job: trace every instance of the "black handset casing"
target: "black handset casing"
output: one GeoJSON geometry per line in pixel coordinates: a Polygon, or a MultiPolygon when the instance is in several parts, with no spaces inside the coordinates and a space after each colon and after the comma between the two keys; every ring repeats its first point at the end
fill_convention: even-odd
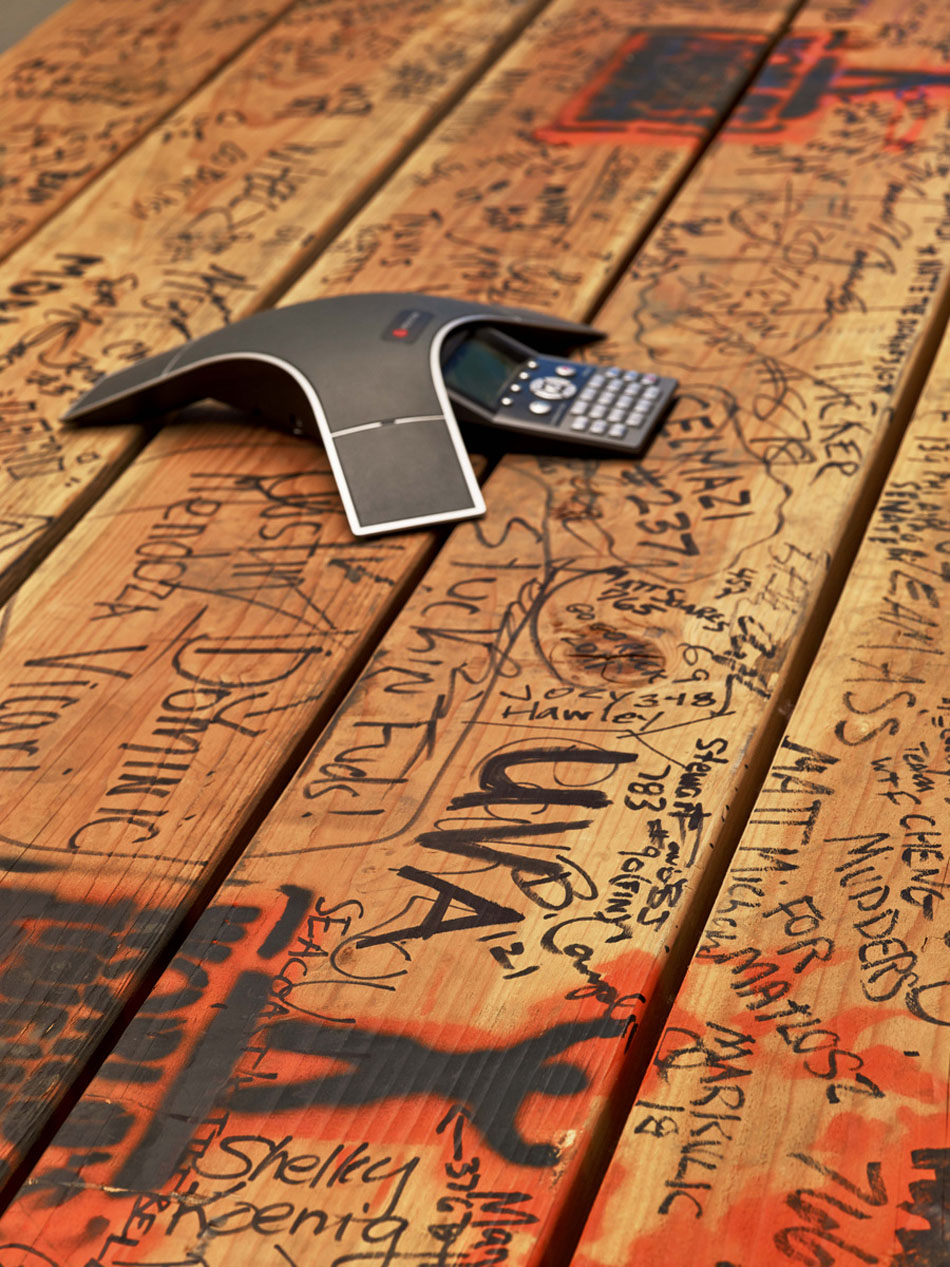
{"type": "Polygon", "coordinates": [[[586,363],[540,353],[489,326],[458,333],[446,347],[441,370],[458,417],[542,437],[635,454],[641,452],[669,407],[678,384],[676,380],[655,374],[586,363]]]}

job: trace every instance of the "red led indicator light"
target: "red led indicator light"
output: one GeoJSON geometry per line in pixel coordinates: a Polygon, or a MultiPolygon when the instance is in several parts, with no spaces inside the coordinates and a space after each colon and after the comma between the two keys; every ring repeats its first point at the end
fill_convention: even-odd
{"type": "Polygon", "coordinates": [[[392,336],[396,338],[402,338],[407,337],[409,332],[406,328],[400,327],[392,330],[392,336]]]}

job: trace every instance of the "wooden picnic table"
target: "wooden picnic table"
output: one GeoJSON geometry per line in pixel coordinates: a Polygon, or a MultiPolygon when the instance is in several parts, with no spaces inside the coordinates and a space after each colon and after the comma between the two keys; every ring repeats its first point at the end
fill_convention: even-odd
{"type": "Polygon", "coordinates": [[[74,0],[0,61],[0,866],[0,1267],[416,1264],[420,1267],[829,1264],[933,1267],[950,1262],[950,928],[945,834],[950,826],[950,670],[945,666],[950,565],[950,285],[950,16],[941,0],[511,0],[492,6],[469,0],[74,0]],[[102,375],[274,304],[387,289],[529,306],[601,327],[589,358],[678,377],[678,403],[643,459],[509,447],[478,435],[486,516],[439,532],[352,537],[322,449],[207,401],[157,426],[64,427],[59,416],[102,375]]]}

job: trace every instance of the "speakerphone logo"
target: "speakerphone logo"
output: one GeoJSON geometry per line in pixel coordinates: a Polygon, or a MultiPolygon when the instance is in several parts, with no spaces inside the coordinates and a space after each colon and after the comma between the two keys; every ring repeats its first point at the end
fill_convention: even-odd
{"type": "Polygon", "coordinates": [[[416,309],[400,311],[393,320],[386,328],[382,336],[385,341],[400,342],[410,344],[415,343],[432,318],[432,313],[416,309]]]}

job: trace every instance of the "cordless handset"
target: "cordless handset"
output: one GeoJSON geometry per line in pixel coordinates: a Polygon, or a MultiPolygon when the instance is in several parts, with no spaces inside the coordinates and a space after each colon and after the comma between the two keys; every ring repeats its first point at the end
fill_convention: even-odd
{"type": "Polygon", "coordinates": [[[442,363],[443,377],[458,418],[589,446],[600,446],[632,455],[640,452],[667,411],[678,384],[677,380],[652,373],[589,364],[536,352],[507,335],[485,326],[462,332],[447,346],[442,363]]]}

